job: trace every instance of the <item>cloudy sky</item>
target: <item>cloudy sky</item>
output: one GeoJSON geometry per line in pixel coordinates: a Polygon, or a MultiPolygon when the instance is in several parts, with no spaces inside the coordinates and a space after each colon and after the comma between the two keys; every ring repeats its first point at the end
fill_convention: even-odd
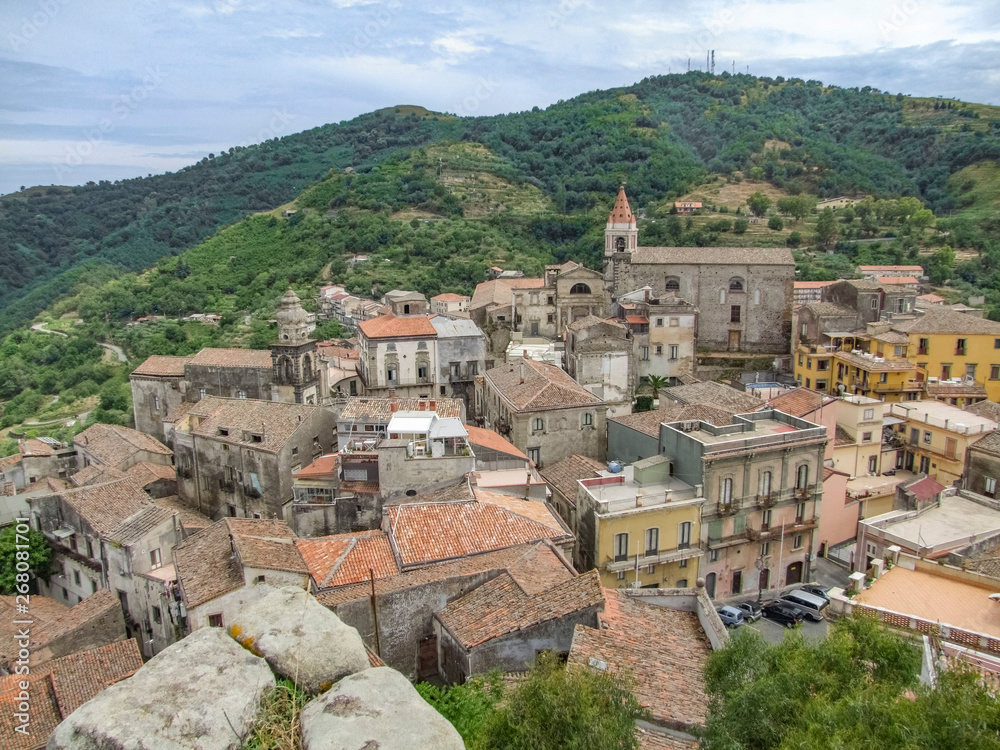
{"type": "Polygon", "coordinates": [[[0,6],[0,195],[25,185],[72,184],[174,170],[220,150],[285,135],[395,104],[415,104],[461,114],[490,114],[541,107],[589,90],[630,84],[649,75],[704,66],[705,49],[716,49],[716,70],[736,68],[760,75],[812,78],[843,86],[870,85],[887,91],[1000,104],[1000,4],[994,0],[588,0],[439,0],[435,2],[342,0],[4,0],[0,6]]]}

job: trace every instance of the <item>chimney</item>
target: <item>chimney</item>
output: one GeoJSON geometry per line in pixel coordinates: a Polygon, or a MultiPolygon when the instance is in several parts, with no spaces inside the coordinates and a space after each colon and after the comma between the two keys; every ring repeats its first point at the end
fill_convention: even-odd
{"type": "Polygon", "coordinates": [[[524,375],[524,367],[523,358],[520,364],[520,384],[524,384],[525,380],[524,375]]]}
{"type": "Polygon", "coordinates": [[[419,406],[418,410],[421,411],[425,411],[427,406],[427,405],[426,401],[422,400],[419,401],[419,406]]]}
{"type": "Polygon", "coordinates": [[[390,403],[390,412],[393,413],[397,412],[398,408],[398,403],[394,401],[390,403]]]}
{"type": "Polygon", "coordinates": [[[431,411],[436,411],[436,400],[430,400],[428,408],[431,411]]]}

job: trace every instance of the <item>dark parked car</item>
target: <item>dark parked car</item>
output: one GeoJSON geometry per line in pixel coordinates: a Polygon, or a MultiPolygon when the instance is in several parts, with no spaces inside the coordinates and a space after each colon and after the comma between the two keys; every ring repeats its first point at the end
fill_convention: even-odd
{"type": "Polygon", "coordinates": [[[824,599],[829,602],[830,598],[828,589],[815,584],[807,584],[800,587],[800,590],[807,592],[824,599]]]}
{"type": "Polygon", "coordinates": [[[747,601],[734,606],[741,611],[746,621],[751,622],[755,622],[761,618],[762,614],[762,607],[757,601],[747,601]]]}
{"type": "Polygon", "coordinates": [[[803,619],[803,612],[798,608],[782,602],[773,602],[763,607],[763,616],[785,626],[790,628],[800,623],[803,619]]]}
{"type": "Polygon", "coordinates": [[[731,606],[724,606],[717,609],[717,613],[724,624],[728,627],[733,628],[742,626],[745,622],[742,612],[736,608],[731,606]]]}

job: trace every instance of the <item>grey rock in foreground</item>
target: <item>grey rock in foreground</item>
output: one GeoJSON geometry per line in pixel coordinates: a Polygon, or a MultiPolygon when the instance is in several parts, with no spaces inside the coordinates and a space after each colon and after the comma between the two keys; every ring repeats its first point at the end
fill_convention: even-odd
{"type": "Polygon", "coordinates": [[[311,701],[301,712],[300,721],[304,750],[460,750],[464,750],[464,742],[451,724],[424,700],[404,676],[391,668],[381,667],[368,669],[343,679],[329,691],[311,701]]]}
{"type": "Polygon", "coordinates": [[[195,632],[154,657],[131,677],[108,688],[74,712],[58,726],[49,739],[46,750],[183,750],[235,750],[251,730],[264,690],[275,685],[274,677],[264,661],[248,652],[219,628],[206,628],[195,632]]]}
{"type": "Polygon", "coordinates": [[[343,677],[368,668],[370,664],[364,644],[356,629],[346,625],[332,612],[302,590],[291,586],[275,591],[242,610],[235,619],[231,631],[234,637],[255,653],[264,657],[277,675],[292,680],[303,690],[314,693],[324,690],[343,677]]]}

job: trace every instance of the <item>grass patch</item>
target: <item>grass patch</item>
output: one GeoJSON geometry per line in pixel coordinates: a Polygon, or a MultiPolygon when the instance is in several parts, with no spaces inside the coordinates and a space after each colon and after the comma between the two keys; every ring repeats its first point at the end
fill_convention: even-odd
{"type": "Polygon", "coordinates": [[[993,217],[1000,208],[1000,165],[994,161],[986,161],[970,165],[951,175],[948,181],[948,190],[956,199],[960,215],[975,219],[993,217]]]}
{"type": "Polygon", "coordinates": [[[302,747],[299,720],[301,710],[311,697],[297,689],[290,680],[279,680],[276,686],[265,693],[257,720],[250,736],[243,744],[242,750],[298,750],[302,747]]]}

